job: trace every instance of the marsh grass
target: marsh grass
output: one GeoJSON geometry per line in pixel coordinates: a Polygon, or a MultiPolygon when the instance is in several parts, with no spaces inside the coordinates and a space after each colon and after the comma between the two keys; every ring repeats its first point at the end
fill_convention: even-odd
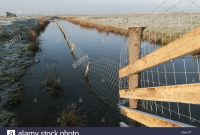
{"type": "Polygon", "coordinates": [[[39,19],[39,26],[38,27],[34,29],[34,31],[37,36],[37,37],[41,35],[40,34],[44,32],[45,30],[45,29],[49,23],[49,21],[44,17],[43,17],[39,19]]]}
{"type": "Polygon", "coordinates": [[[18,105],[22,103],[24,99],[23,98],[22,90],[20,89],[21,90],[17,90],[13,92],[9,93],[9,99],[8,102],[3,106],[7,109],[12,109],[14,105],[15,106],[18,105]]]}
{"type": "Polygon", "coordinates": [[[39,42],[37,38],[40,34],[40,33],[44,31],[46,27],[49,23],[50,22],[46,19],[44,18],[40,18],[42,19],[39,19],[39,23],[38,27],[35,28],[28,31],[28,34],[29,40],[33,43],[29,44],[28,49],[29,51],[36,52],[39,50],[40,46],[39,47],[39,42]]]}
{"type": "Polygon", "coordinates": [[[10,96],[11,98],[9,102],[10,105],[15,105],[20,104],[23,100],[23,95],[20,93],[12,93],[10,96]]]}
{"type": "Polygon", "coordinates": [[[29,37],[30,41],[35,42],[37,41],[37,36],[38,36],[35,30],[30,30],[29,33],[29,37]]]}
{"type": "Polygon", "coordinates": [[[124,17],[125,16],[111,16],[105,17],[107,16],[91,17],[86,16],[72,17],[64,17],[62,18],[72,23],[85,27],[93,29],[93,28],[97,29],[98,32],[109,32],[121,35],[127,36],[129,35],[128,31],[128,27],[133,26],[146,26],[146,28],[143,33],[143,40],[147,40],[152,43],[163,45],[163,46],[168,44],[173,41],[179,38],[185,34],[198,27],[199,27],[200,14],[192,14],[193,20],[192,25],[191,22],[187,20],[191,18],[191,14],[183,13],[181,16],[182,20],[180,29],[178,22],[179,14],[174,13],[168,15],[164,14],[158,14],[149,16],[149,14],[134,15],[126,16],[130,19],[128,23],[123,23],[122,21],[124,17]],[[171,21],[169,27],[169,15],[171,16],[171,21]],[[161,17],[162,19],[163,17],[163,23],[162,21],[161,17]]]}
{"type": "Polygon", "coordinates": [[[11,37],[11,35],[9,35],[3,34],[5,35],[0,35],[0,42],[3,42],[10,39],[11,37]]]}
{"type": "Polygon", "coordinates": [[[60,79],[57,77],[56,72],[54,68],[49,68],[51,69],[47,69],[46,75],[44,81],[42,83],[42,88],[46,90],[48,92],[49,96],[53,96],[56,97],[60,96],[63,92],[63,88],[62,90],[60,79]]]}
{"type": "Polygon", "coordinates": [[[60,96],[62,93],[62,88],[60,84],[56,78],[47,78],[45,81],[45,88],[48,92],[50,96],[54,96],[55,97],[60,96]]]}
{"type": "Polygon", "coordinates": [[[76,24],[86,28],[91,28],[91,29],[95,28],[98,32],[109,32],[117,34],[122,35],[128,36],[128,30],[125,29],[112,26],[110,26],[102,25],[87,21],[83,20],[80,20],[74,17],[66,17],[68,18],[63,18],[66,20],[74,24],[76,24]]]}
{"type": "Polygon", "coordinates": [[[60,126],[63,127],[81,127],[85,125],[85,121],[82,119],[84,119],[84,115],[81,115],[80,111],[76,105],[77,104],[72,104],[67,106],[63,109],[63,110],[59,117],[60,119],[60,126]]]}
{"type": "Polygon", "coordinates": [[[40,50],[40,43],[38,42],[33,42],[35,43],[30,43],[27,48],[29,52],[30,51],[33,52],[38,52],[36,51],[40,50]]]}

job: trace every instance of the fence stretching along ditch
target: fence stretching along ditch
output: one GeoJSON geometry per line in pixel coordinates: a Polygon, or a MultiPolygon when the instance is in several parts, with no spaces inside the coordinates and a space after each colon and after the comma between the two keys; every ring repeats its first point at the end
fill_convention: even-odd
{"type": "MultiPolygon", "coordinates": [[[[198,53],[200,50],[200,29],[193,30],[193,31],[161,48],[141,58],[141,44],[142,34],[145,27],[129,27],[128,57],[129,65],[119,70],[119,80],[123,79],[128,77],[128,88],[120,88],[119,93],[119,97],[123,99],[128,99],[129,103],[129,107],[119,106],[121,114],[148,127],[194,127],[189,124],[185,124],[184,122],[180,122],[173,120],[160,116],[139,110],[139,101],[142,100],[149,101],[174,103],[195,104],[200,104],[200,83],[191,84],[173,85],[154,87],[139,88],[140,86],[140,77],[139,73],[146,71],[153,68],[170,62],[176,59],[181,58],[187,55],[192,54],[198,53]]],[[[69,43],[69,37],[63,28],[55,21],[61,31],[62,32],[74,58],[76,59],[75,54],[78,49],[74,49],[75,45],[73,43],[69,43]]],[[[88,62],[84,65],[85,73],[86,78],[89,71],[90,63],[88,62]]],[[[126,123],[120,121],[120,127],[129,127],[126,123]]]]}
{"type": "MultiPolygon", "coordinates": [[[[169,86],[155,87],[139,88],[139,73],[146,71],[153,68],[169,62],[178,58],[180,58],[189,54],[194,54],[200,52],[200,29],[196,29],[182,37],[155,51],[145,56],[140,59],[140,46],[141,42],[142,34],[144,27],[130,27],[129,30],[129,42],[128,49],[129,65],[119,70],[119,78],[122,79],[129,76],[129,82],[128,80],[129,88],[127,89],[120,89],[119,94],[120,98],[129,99],[129,107],[120,106],[120,110],[121,114],[146,126],[151,127],[191,127],[191,125],[186,124],[155,115],[145,112],[138,110],[138,101],[141,100],[151,101],[170,102],[190,104],[200,104],[200,83],[192,84],[177,85],[169,86]]],[[[121,126],[124,127],[124,123],[122,123],[121,126]]]]}

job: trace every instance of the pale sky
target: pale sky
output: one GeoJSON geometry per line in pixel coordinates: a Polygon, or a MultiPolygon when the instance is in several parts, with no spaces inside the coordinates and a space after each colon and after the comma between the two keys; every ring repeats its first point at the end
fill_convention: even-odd
{"type": "Polygon", "coordinates": [[[56,15],[61,14],[59,15],[70,14],[92,14],[90,15],[97,14],[121,14],[142,13],[150,13],[154,11],[158,12],[162,12],[166,10],[167,8],[171,7],[173,8],[168,11],[174,12],[178,11],[178,10],[194,12],[199,12],[200,6],[200,0],[0,0],[0,15],[5,14],[6,11],[9,11],[14,12],[21,15],[36,14],[43,14],[56,15]],[[173,7],[174,4],[178,5],[176,4],[181,3],[180,5],[173,7]],[[161,8],[156,8],[159,7],[161,8]]]}

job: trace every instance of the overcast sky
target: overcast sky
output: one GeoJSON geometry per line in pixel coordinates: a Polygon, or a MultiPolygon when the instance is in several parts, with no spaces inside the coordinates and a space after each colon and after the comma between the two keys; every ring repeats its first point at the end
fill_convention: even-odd
{"type": "Polygon", "coordinates": [[[0,0],[0,14],[4,14],[6,11],[10,11],[15,12],[18,14],[52,14],[50,15],[65,14],[110,14],[143,13],[149,13],[157,9],[156,12],[163,11],[169,7],[173,6],[173,4],[175,4],[183,2],[182,4],[171,9],[169,10],[171,11],[175,11],[179,9],[183,10],[184,11],[198,11],[199,13],[200,5],[200,0],[0,0]],[[161,8],[156,9],[158,8],[156,7],[161,6],[161,8]],[[190,2],[189,1],[193,1],[193,4],[190,2]]]}

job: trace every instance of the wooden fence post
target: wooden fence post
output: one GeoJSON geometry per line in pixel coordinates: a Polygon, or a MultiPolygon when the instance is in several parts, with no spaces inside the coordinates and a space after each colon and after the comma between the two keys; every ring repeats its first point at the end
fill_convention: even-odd
{"type": "MultiPolygon", "coordinates": [[[[129,47],[128,45],[129,53],[129,64],[132,64],[137,61],[140,57],[140,47],[143,30],[146,28],[144,27],[130,27],[129,30],[129,47]]],[[[139,74],[135,74],[130,76],[129,77],[129,89],[131,89],[138,88],[139,84],[139,74]]],[[[129,107],[132,108],[136,109],[137,108],[138,100],[132,99],[130,99],[129,102],[129,107]]]]}

